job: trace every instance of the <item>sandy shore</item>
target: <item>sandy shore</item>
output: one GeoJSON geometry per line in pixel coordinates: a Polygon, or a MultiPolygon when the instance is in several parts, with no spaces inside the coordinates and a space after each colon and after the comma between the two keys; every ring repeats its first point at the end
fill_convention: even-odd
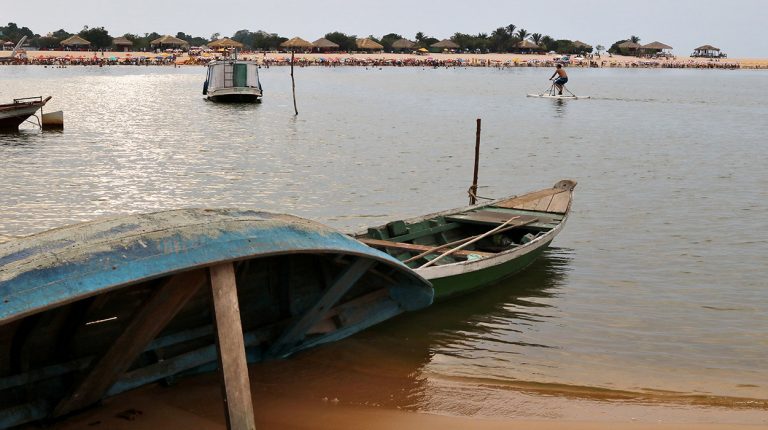
{"type": "MultiPolygon", "coordinates": [[[[337,60],[347,59],[381,61],[386,60],[417,61],[429,58],[439,61],[449,60],[453,61],[462,60],[468,64],[497,63],[504,64],[525,63],[531,61],[537,61],[541,62],[551,60],[557,56],[546,54],[473,54],[443,53],[423,55],[384,53],[365,54],[361,53],[312,53],[308,54],[297,53],[296,58],[314,61],[321,58],[328,60],[337,60]]],[[[604,67],[626,67],[631,64],[647,63],[684,65],[737,64],[743,68],[768,68],[768,59],[750,58],[732,58],[716,60],[701,58],[679,57],[671,59],[641,59],[636,57],[603,55],[592,60],[599,62],[604,67]]],[[[114,57],[120,59],[133,58],[143,56],[153,56],[158,54],[148,52],[105,52],[73,51],[30,51],[26,53],[30,59],[53,58],[64,58],[68,56],[72,58],[107,58],[114,57]]],[[[240,57],[262,61],[268,59],[273,61],[286,59],[291,55],[286,53],[270,52],[268,53],[244,53],[240,57]]],[[[189,58],[184,54],[179,57],[181,64],[189,58]]],[[[0,54],[7,56],[9,52],[0,54]]]]}

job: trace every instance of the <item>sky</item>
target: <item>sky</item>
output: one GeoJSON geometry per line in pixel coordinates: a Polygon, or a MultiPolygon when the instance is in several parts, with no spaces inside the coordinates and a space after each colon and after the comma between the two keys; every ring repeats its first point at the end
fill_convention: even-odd
{"type": "Polygon", "coordinates": [[[42,35],[62,28],[71,33],[79,32],[84,26],[106,28],[113,37],[129,33],[141,34],[153,32],[174,35],[178,32],[209,38],[215,32],[227,37],[242,29],[253,31],[262,30],[289,38],[297,36],[312,41],[330,32],[337,31],[360,37],[371,35],[379,37],[389,33],[396,33],[413,40],[417,31],[438,39],[448,38],[457,32],[472,34],[490,33],[496,28],[513,24],[532,33],[541,33],[557,39],[580,40],[594,46],[609,46],[632,35],[640,37],[642,44],[659,41],[673,47],[673,54],[686,57],[698,46],[708,44],[718,47],[732,58],[768,58],[768,39],[764,31],[768,18],[768,0],[586,0],[543,2],[533,0],[419,1],[393,0],[370,3],[358,1],[324,0],[284,0],[278,3],[250,0],[205,1],[197,0],[134,0],[119,3],[113,0],[80,0],[73,2],[58,0],[40,0],[30,1],[4,0],[0,20],[3,26],[12,21],[42,35]]]}

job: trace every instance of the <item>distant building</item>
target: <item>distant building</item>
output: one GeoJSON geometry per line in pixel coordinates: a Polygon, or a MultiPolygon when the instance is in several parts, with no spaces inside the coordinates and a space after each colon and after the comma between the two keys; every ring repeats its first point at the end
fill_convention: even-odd
{"type": "Polygon", "coordinates": [[[710,45],[704,45],[695,49],[691,57],[719,58],[725,58],[728,56],[724,53],[722,53],[720,49],[710,45]]]}
{"type": "Polygon", "coordinates": [[[124,37],[118,37],[114,38],[112,43],[116,51],[120,51],[127,52],[132,50],[133,42],[128,39],[124,37]]]}

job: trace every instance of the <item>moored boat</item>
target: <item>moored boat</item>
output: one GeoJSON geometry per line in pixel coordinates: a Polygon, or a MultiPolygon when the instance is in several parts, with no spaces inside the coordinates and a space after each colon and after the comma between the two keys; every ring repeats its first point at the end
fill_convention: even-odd
{"type": "Polygon", "coordinates": [[[40,95],[39,97],[18,98],[13,100],[13,103],[4,104],[0,104],[0,131],[9,131],[18,130],[19,125],[21,124],[45,105],[52,97],[50,96],[43,99],[40,95]]]}
{"type": "Polygon", "coordinates": [[[226,59],[224,60],[215,60],[209,63],[206,80],[204,84],[203,93],[209,100],[219,102],[258,102],[263,94],[259,78],[257,62],[234,59],[226,59]]]}
{"type": "Polygon", "coordinates": [[[483,203],[400,221],[395,221],[357,233],[354,237],[367,245],[384,250],[402,261],[433,284],[436,301],[472,291],[513,275],[531,264],[549,245],[564,226],[570,212],[575,180],[561,180],[552,187],[518,196],[511,196],[483,203]]]}
{"type": "Polygon", "coordinates": [[[219,369],[224,373],[225,408],[241,407],[232,416],[247,417],[248,385],[246,363],[281,357],[312,346],[340,339],[406,311],[429,306],[434,295],[429,283],[395,259],[330,228],[296,217],[255,211],[186,209],[102,220],[56,229],[0,244],[0,428],[61,416],[88,406],[110,396],[155,381],[171,381],[175,376],[219,369]]]}

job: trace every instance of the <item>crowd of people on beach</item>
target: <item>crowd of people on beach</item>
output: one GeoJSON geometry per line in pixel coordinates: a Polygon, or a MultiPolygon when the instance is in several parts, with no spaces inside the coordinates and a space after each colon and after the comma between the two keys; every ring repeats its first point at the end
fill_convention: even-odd
{"type": "MultiPolygon", "coordinates": [[[[660,60],[639,58],[633,61],[617,61],[612,59],[588,58],[581,60],[564,60],[560,57],[541,59],[509,59],[505,60],[481,58],[441,58],[441,56],[417,57],[403,56],[403,58],[361,56],[314,56],[310,57],[296,56],[293,64],[300,67],[309,66],[337,67],[346,66],[371,67],[427,67],[432,68],[483,67],[508,68],[515,67],[554,67],[557,63],[573,67],[614,68],[686,68],[709,69],[738,69],[743,67],[740,63],[715,61],[704,62],[689,60],[668,59],[660,60]]],[[[161,66],[204,65],[218,57],[204,56],[189,56],[185,55],[136,53],[136,55],[115,56],[103,55],[75,55],[30,57],[22,59],[16,59],[10,64],[27,65],[39,65],[51,67],[84,66],[110,66],[121,65],[144,66],[161,66]]],[[[267,56],[263,54],[250,54],[246,53],[239,58],[257,61],[262,67],[283,66],[290,65],[291,59],[289,55],[267,56]]]]}

